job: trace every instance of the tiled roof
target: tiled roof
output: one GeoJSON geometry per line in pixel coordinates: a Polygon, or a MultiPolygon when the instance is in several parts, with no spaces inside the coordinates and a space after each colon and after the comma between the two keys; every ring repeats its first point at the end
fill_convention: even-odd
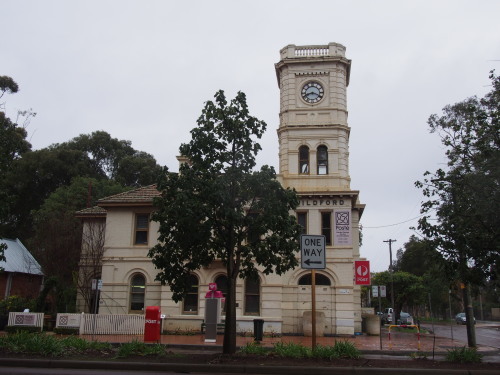
{"type": "Polygon", "coordinates": [[[98,205],[101,207],[109,206],[124,205],[137,205],[141,204],[146,205],[152,205],[153,202],[153,198],[160,196],[160,192],[156,189],[156,184],[143,187],[111,196],[103,198],[98,201],[98,205]]]}
{"type": "Polygon", "coordinates": [[[13,272],[30,274],[43,275],[39,264],[31,254],[24,246],[19,239],[14,240],[8,239],[0,239],[0,244],[6,244],[7,248],[4,253],[6,261],[0,261],[0,266],[7,272],[13,272]]]}
{"type": "Polygon", "coordinates": [[[105,217],[107,213],[107,212],[104,208],[97,206],[86,208],[84,209],[76,212],[75,216],[78,217],[105,217]]]}

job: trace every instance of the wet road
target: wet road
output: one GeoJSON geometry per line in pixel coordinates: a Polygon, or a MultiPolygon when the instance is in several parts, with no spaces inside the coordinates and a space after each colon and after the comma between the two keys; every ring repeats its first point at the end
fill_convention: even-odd
{"type": "MultiPolygon", "coordinates": [[[[496,322],[480,322],[478,321],[476,325],[476,344],[487,346],[494,348],[500,349],[500,323],[496,322]]],[[[436,336],[451,338],[453,333],[453,339],[463,341],[461,342],[467,343],[467,337],[466,326],[454,324],[448,325],[434,325],[434,329],[436,336]]],[[[431,328],[430,324],[426,322],[425,327],[427,328],[431,328]]]]}

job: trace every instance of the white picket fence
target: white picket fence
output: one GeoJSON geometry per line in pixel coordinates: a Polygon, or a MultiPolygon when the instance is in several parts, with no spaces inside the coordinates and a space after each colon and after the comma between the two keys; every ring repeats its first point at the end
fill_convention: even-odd
{"type": "Polygon", "coordinates": [[[137,335],[144,334],[145,319],[144,315],[136,315],[116,314],[112,315],[98,314],[81,314],[80,334],[114,334],[112,335],[126,334],[137,335]]]}
{"type": "MultiPolygon", "coordinates": [[[[139,335],[144,334],[145,320],[144,315],[138,315],[116,314],[112,315],[98,314],[78,314],[58,313],[56,319],[56,328],[74,328],[79,329],[79,334],[94,334],[121,335],[119,334],[139,335]]],[[[43,328],[44,318],[44,313],[9,312],[8,326],[29,326],[40,327],[41,332],[43,328]]]]}

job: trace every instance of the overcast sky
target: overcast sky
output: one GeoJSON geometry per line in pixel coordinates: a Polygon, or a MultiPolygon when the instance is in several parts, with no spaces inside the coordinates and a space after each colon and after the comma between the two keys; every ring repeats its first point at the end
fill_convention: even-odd
{"type": "Polygon", "coordinates": [[[444,153],[437,135],[429,133],[427,123],[429,115],[440,112],[443,107],[474,95],[482,96],[490,90],[488,75],[491,69],[500,70],[500,1],[400,1],[302,1],[288,0],[217,1],[135,1],[113,0],[86,1],[0,0],[2,27],[0,41],[0,75],[10,75],[20,86],[20,93],[3,98],[8,116],[15,119],[17,111],[31,108],[38,114],[27,129],[34,150],[103,129],[115,138],[130,140],[134,148],[152,154],[159,163],[177,171],[178,145],[187,141],[205,102],[220,88],[232,99],[238,90],[246,93],[251,114],[268,123],[268,129],[261,143],[263,150],[259,155],[259,165],[269,164],[278,169],[278,142],[276,132],[278,126],[279,94],[274,66],[279,60],[279,50],[289,44],[301,45],[339,43],[347,47],[346,55],[352,62],[348,99],[350,138],[350,162],[351,188],[360,191],[360,200],[367,205],[362,220],[364,239],[360,254],[370,260],[373,272],[385,270],[389,264],[389,247],[383,240],[394,239],[393,257],[414,232],[408,228],[416,223],[423,195],[413,185],[427,169],[432,171],[444,165],[444,153]]]}

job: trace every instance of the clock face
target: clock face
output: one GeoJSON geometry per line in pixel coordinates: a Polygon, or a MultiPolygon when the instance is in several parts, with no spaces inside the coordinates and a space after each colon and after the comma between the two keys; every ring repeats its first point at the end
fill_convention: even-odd
{"type": "Polygon", "coordinates": [[[318,102],[323,98],[324,92],[322,85],[317,82],[307,82],[303,87],[301,91],[301,95],[304,101],[308,103],[312,103],[313,104],[318,102]]]}

